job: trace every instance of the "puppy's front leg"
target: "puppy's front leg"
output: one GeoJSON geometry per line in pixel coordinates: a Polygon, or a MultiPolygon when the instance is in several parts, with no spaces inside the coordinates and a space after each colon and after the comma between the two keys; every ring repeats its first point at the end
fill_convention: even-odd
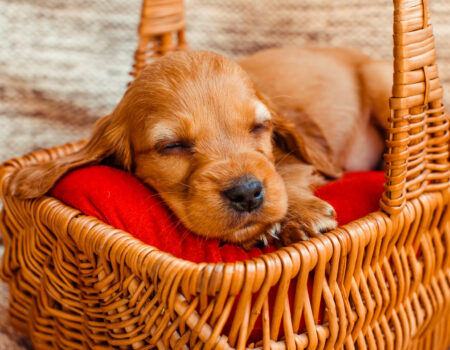
{"type": "Polygon", "coordinates": [[[321,176],[314,174],[314,168],[310,165],[299,163],[290,156],[287,156],[277,163],[277,169],[285,182],[288,198],[288,212],[281,224],[280,240],[283,245],[288,245],[292,243],[321,235],[336,228],[338,223],[335,220],[335,211],[331,205],[313,195],[314,188],[326,182],[321,176]]]}

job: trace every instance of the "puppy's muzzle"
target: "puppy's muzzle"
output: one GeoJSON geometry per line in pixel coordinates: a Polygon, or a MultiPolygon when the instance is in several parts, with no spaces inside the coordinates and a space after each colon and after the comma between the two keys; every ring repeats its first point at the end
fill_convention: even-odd
{"type": "Polygon", "coordinates": [[[264,201],[264,188],[263,184],[259,181],[251,177],[242,177],[236,185],[222,192],[224,196],[229,202],[233,209],[239,212],[251,212],[257,209],[261,206],[264,201]]]}

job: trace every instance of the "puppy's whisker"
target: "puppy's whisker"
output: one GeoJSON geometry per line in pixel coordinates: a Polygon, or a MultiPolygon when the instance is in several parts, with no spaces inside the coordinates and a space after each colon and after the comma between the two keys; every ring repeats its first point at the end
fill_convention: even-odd
{"type": "Polygon", "coordinates": [[[193,186],[189,186],[191,185],[184,183],[179,184],[182,185],[184,187],[191,189],[192,187],[193,186]]]}
{"type": "Polygon", "coordinates": [[[274,96],[271,96],[271,99],[274,101],[281,98],[285,98],[289,99],[296,100],[297,98],[291,95],[278,95],[274,96]]]}
{"type": "Polygon", "coordinates": [[[287,152],[282,154],[284,155],[280,157],[275,161],[275,165],[276,167],[284,161],[289,157],[295,155],[291,152],[287,152]]]}

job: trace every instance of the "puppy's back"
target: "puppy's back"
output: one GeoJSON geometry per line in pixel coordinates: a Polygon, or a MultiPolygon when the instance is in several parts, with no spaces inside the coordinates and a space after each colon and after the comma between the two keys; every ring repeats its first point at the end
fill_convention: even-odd
{"type": "Polygon", "coordinates": [[[390,91],[391,64],[381,61],[377,61],[354,49],[337,48],[307,47],[305,48],[276,48],[259,52],[240,61],[241,66],[246,70],[260,91],[269,97],[281,112],[288,118],[300,118],[304,115],[313,120],[322,130],[339,162],[346,168],[350,157],[354,157],[354,150],[360,153],[360,159],[356,159],[357,167],[362,169],[375,167],[383,149],[383,137],[371,125],[371,115],[375,109],[380,116],[379,120],[387,119],[389,109],[388,102],[390,91]],[[362,141],[370,137],[369,145],[372,150],[368,154],[364,154],[355,135],[362,141]],[[381,84],[377,75],[381,75],[382,79],[381,84]],[[366,65],[371,65],[371,69],[365,69],[366,65]]]}

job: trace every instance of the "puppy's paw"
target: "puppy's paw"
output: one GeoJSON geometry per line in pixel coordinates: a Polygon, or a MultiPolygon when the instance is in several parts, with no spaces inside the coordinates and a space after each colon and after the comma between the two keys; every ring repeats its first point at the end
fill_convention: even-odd
{"type": "Polygon", "coordinates": [[[262,249],[272,244],[278,245],[280,239],[281,225],[280,223],[275,223],[267,228],[263,233],[252,239],[248,241],[240,243],[242,248],[247,251],[254,247],[262,249]]]}
{"type": "Polygon", "coordinates": [[[330,204],[316,197],[311,196],[291,205],[285,220],[282,224],[280,239],[283,245],[288,245],[302,240],[306,240],[312,237],[317,237],[338,227],[335,218],[336,214],[334,209],[330,204]]]}

